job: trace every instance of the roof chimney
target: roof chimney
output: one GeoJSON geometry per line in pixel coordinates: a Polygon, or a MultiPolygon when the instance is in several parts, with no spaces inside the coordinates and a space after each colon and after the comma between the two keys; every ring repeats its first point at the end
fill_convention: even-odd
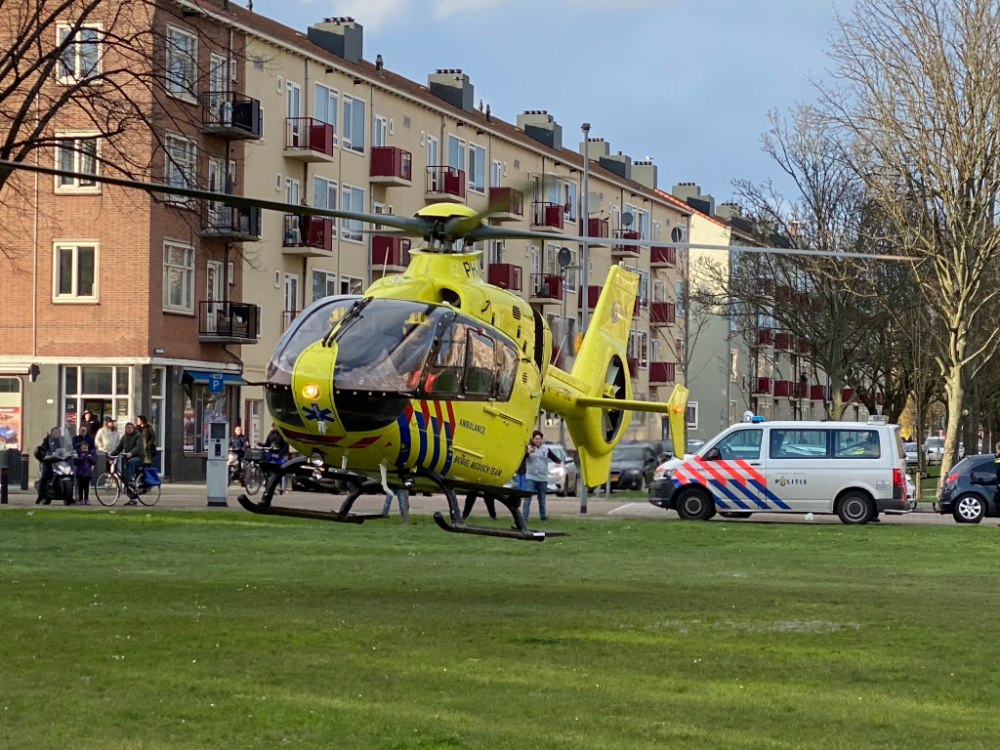
{"type": "Polygon", "coordinates": [[[521,129],[531,138],[558,151],[562,151],[562,128],[546,110],[526,110],[523,114],[517,115],[517,127],[521,129]]]}
{"type": "Polygon", "coordinates": [[[713,196],[701,193],[701,188],[693,182],[685,182],[674,185],[671,193],[676,197],[686,202],[687,204],[700,211],[711,216],[715,216],[716,209],[715,200],[713,196]]]}
{"type": "Polygon", "coordinates": [[[474,88],[468,75],[464,74],[461,69],[438,69],[428,76],[428,87],[431,94],[459,109],[469,112],[474,112],[474,88]]]}
{"type": "Polygon", "coordinates": [[[605,156],[601,156],[598,160],[601,167],[627,180],[632,180],[632,162],[631,157],[624,155],[620,151],[616,154],[610,154],[605,156]]]}
{"type": "Polygon", "coordinates": [[[652,190],[657,190],[657,181],[658,175],[656,166],[651,159],[634,162],[632,166],[632,178],[637,182],[652,190]]]}
{"type": "Polygon", "coordinates": [[[308,28],[307,35],[308,40],[329,52],[349,62],[358,63],[363,59],[363,26],[350,17],[325,18],[322,23],[313,25],[308,28]]]}
{"type": "Polygon", "coordinates": [[[598,160],[603,156],[607,156],[610,152],[610,144],[603,138],[588,138],[589,148],[584,142],[580,142],[579,147],[579,152],[581,155],[585,153],[585,146],[590,159],[594,160],[598,160]]]}

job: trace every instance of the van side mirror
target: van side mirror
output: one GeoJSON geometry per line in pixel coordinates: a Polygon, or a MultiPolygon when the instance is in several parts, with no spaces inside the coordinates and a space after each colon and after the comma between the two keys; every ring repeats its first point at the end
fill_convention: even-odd
{"type": "Polygon", "coordinates": [[[669,460],[670,459],[670,455],[666,453],[659,453],[657,457],[657,459],[659,463],[663,463],[669,460]]]}
{"type": "Polygon", "coordinates": [[[722,458],[720,450],[716,447],[708,451],[704,457],[704,459],[710,461],[714,461],[721,460],[722,458]]]}

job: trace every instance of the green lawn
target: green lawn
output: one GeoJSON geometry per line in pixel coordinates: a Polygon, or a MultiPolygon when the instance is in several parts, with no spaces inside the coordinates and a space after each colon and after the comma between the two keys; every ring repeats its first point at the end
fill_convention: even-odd
{"type": "Polygon", "coordinates": [[[323,748],[997,748],[1000,722],[995,706],[1000,683],[994,655],[1000,605],[1000,537],[995,527],[813,525],[556,520],[550,524],[573,535],[539,544],[443,534],[424,517],[405,528],[393,521],[356,527],[265,519],[242,514],[156,511],[0,511],[0,749],[323,748]]]}

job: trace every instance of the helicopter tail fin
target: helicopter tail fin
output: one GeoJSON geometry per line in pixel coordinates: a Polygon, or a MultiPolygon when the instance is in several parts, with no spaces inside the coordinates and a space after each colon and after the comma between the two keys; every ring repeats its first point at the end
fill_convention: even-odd
{"type": "Polygon", "coordinates": [[[611,451],[619,441],[631,417],[631,411],[647,411],[668,414],[676,454],[683,456],[684,440],[683,421],[688,389],[678,385],[667,403],[638,402],[633,400],[628,366],[627,347],[639,279],[637,275],[617,266],[611,268],[570,374],[550,366],[541,408],[562,416],[578,451],[581,471],[587,485],[597,485],[606,481],[610,469],[611,451]]]}

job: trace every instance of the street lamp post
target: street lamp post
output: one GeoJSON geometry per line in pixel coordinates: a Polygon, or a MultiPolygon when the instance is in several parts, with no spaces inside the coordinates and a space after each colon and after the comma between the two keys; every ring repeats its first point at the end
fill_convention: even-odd
{"type": "MultiPolygon", "coordinates": [[[[589,244],[587,240],[589,233],[589,134],[591,127],[590,123],[582,123],[582,130],[584,141],[583,191],[582,210],[583,219],[582,224],[582,248],[581,255],[582,275],[581,279],[582,287],[580,294],[586,296],[582,304],[581,333],[586,334],[589,320],[589,244]]],[[[581,514],[587,514],[588,489],[586,481],[581,482],[580,509],[581,514]]]]}

